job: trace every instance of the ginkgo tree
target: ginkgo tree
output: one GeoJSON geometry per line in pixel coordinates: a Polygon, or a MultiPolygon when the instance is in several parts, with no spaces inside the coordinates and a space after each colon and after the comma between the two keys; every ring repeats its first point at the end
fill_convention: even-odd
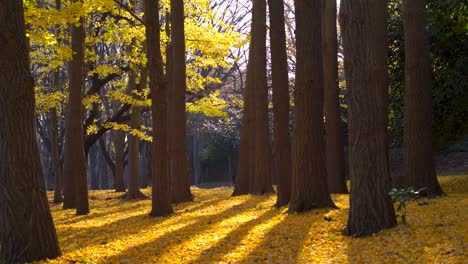
{"type": "MultiPolygon", "coordinates": [[[[71,3],[62,0],[62,10],[56,10],[54,1],[42,1],[24,0],[26,25],[31,51],[31,61],[36,81],[36,97],[38,101],[38,114],[47,113],[49,109],[59,107],[68,94],[66,87],[61,87],[59,91],[50,89],[51,73],[58,69],[65,69],[72,56],[68,24],[77,22],[79,17],[86,17],[86,51],[85,60],[87,78],[83,103],[89,114],[94,104],[102,105],[102,95],[129,105],[150,107],[149,88],[143,86],[141,100],[137,100],[126,91],[126,87],[130,69],[146,63],[146,59],[142,44],[145,40],[143,18],[143,10],[138,5],[132,13],[131,1],[93,0],[71,3]],[[101,88],[105,93],[100,93],[101,88]]],[[[230,67],[231,61],[227,60],[230,48],[246,43],[242,37],[233,30],[233,25],[226,24],[210,11],[210,0],[201,0],[197,1],[185,1],[186,12],[185,24],[187,65],[187,89],[195,93],[201,92],[208,84],[221,82],[217,78],[210,75],[212,69],[230,67]]],[[[103,127],[103,119],[87,122],[86,133],[94,133],[103,127]]],[[[190,102],[190,106],[199,105],[195,107],[188,107],[195,110],[211,109],[211,114],[218,111],[213,111],[212,106],[203,106],[204,99],[197,102],[190,102]]],[[[162,1],[161,13],[170,12],[169,1],[162,1]]],[[[162,50],[170,41],[165,34],[161,34],[162,50]]],[[[116,122],[108,122],[107,127],[116,122]]],[[[163,26],[162,31],[167,30],[163,26]]],[[[166,22],[163,14],[162,19],[166,22]]]]}

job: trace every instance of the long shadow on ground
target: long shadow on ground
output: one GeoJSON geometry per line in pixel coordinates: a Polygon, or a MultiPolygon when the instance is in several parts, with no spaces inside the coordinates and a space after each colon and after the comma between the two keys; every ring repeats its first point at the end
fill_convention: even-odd
{"type": "MultiPolygon", "coordinates": [[[[244,201],[237,205],[231,207],[214,215],[210,215],[198,217],[194,222],[175,230],[164,233],[162,235],[151,241],[145,241],[135,246],[126,249],[113,256],[110,257],[103,260],[107,263],[118,263],[123,261],[127,261],[130,263],[159,263],[167,260],[158,260],[165,252],[170,251],[173,247],[178,245],[205,231],[206,229],[210,229],[212,224],[215,224],[223,220],[234,216],[255,207],[255,204],[261,201],[261,199],[250,197],[244,201]],[[145,255],[139,255],[138,252],[145,252],[145,255]]],[[[175,264],[178,260],[173,260],[175,264]]]]}

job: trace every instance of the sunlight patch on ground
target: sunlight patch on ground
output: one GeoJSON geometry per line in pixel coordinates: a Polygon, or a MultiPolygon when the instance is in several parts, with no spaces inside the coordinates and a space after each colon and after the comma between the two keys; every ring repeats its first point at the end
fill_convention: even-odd
{"type": "MultiPolygon", "coordinates": [[[[209,189],[193,187],[194,201],[175,205],[173,216],[152,218],[148,216],[151,206],[151,200],[127,201],[116,199],[120,194],[110,191],[90,191],[91,214],[87,216],[76,216],[73,210],[61,210],[61,206],[52,206],[52,214],[55,221],[63,256],[47,263],[67,263],[71,262],[88,263],[383,263],[463,263],[467,258],[468,249],[466,239],[468,232],[467,223],[468,207],[468,176],[444,176],[439,179],[448,196],[430,200],[424,199],[410,202],[407,209],[407,225],[400,225],[366,238],[350,238],[342,234],[346,224],[349,206],[349,195],[332,195],[338,209],[320,209],[300,214],[286,214],[287,208],[274,209],[275,195],[230,197],[233,188],[226,187],[209,189]]],[[[150,189],[143,189],[144,194],[150,195],[150,189]]]]}

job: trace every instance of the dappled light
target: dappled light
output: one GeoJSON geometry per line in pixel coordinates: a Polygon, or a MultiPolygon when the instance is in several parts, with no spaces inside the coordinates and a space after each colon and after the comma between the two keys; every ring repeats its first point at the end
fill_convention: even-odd
{"type": "MultiPolygon", "coordinates": [[[[77,217],[72,210],[61,210],[60,206],[52,206],[52,212],[64,256],[48,263],[61,263],[65,261],[85,263],[297,263],[377,263],[384,259],[389,263],[406,262],[427,263],[462,263],[466,255],[465,237],[468,231],[464,221],[468,211],[468,176],[444,176],[438,178],[449,196],[432,199],[423,199],[410,202],[407,209],[407,224],[383,231],[369,237],[356,239],[342,234],[346,224],[349,207],[348,195],[331,195],[339,209],[319,209],[300,214],[286,214],[287,208],[274,209],[275,195],[230,197],[232,187],[204,189],[192,187],[195,201],[176,205],[174,214],[168,217],[149,218],[150,205],[150,200],[127,202],[117,198],[119,194],[112,191],[90,191],[91,214],[77,217]]],[[[142,189],[145,194],[150,195],[150,189],[142,189]]]]}

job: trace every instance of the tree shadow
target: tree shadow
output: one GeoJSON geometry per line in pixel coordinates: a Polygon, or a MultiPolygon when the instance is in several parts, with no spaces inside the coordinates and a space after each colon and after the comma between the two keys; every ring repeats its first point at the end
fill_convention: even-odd
{"type": "Polygon", "coordinates": [[[399,234],[396,236],[389,235],[390,232],[394,232],[394,228],[392,228],[367,237],[347,237],[346,242],[346,252],[348,263],[374,263],[381,262],[384,255],[386,263],[429,263],[427,259],[424,256],[424,252],[422,246],[417,249],[413,248],[410,241],[412,236],[411,232],[407,232],[399,234]],[[409,252],[414,251],[418,252],[417,254],[411,253],[409,252]]]}
{"type": "Polygon", "coordinates": [[[302,250],[305,239],[308,237],[311,226],[311,222],[303,220],[302,214],[287,214],[282,221],[278,223],[267,232],[263,238],[262,242],[257,245],[240,263],[255,263],[259,262],[270,263],[296,263],[296,260],[302,250]]]}
{"type": "Polygon", "coordinates": [[[130,206],[126,207],[123,209],[121,208],[122,202],[117,202],[111,205],[106,205],[107,209],[104,212],[94,213],[91,207],[91,213],[87,215],[81,215],[79,216],[75,214],[75,209],[65,209],[71,213],[64,215],[70,218],[63,218],[54,220],[55,225],[62,224],[66,224],[68,225],[77,223],[93,218],[107,217],[113,214],[122,214],[123,212],[132,211],[142,206],[142,204],[136,202],[130,206]]]}
{"type": "Polygon", "coordinates": [[[197,188],[202,189],[212,189],[226,187],[232,187],[233,185],[233,183],[231,182],[206,182],[208,183],[203,183],[196,185],[197,188]]]}
{"type": "MultiPolygon", "coordinates": [[[[179,224],[189,221],[193,218],[187,217],[180,216],[194,210],[203,210],[204,208],[216,205],[224,200],[220,198],[211,200],[207,202],[193,202],[185,203],[181,206],[177,205],[177,211],[169,217],[163,218],[160,217],[152,218],[148,216],[149,210],[138,210],[138,207],[146,207],[146,204],[135,202],[135,206],[130,207],[125,210],[121,210],[120,214],[125,216],[123,218],[97,226],[73,227],[72,224],[88,220],[85,216],[78,216],[72,215],[78,219],[65,220],[59,224],[64,225],[71,224],[58,232],[63,252],[66,253],[90,246],[110,243],[116,239],[135,234],[154,226],[161,225],[170,220],[176,219],[179,224]],[[80,241],[79,247],[75,247],[73,241],[80,241]]],[[[128,202],[121,201],[120,203],[128,204],[128,202]]],[[[100,216],[92,215],[93,219],[100,216]]],[[[101,214],[101,218],[107,214],[101,214]]],[[[101,219],[104,221],[107,219],[101,219]]]]}
{"type": "MultiPolygon", "coordinates": [[[[109,257],[104,260],[107,263],[119,263],[123,261],[127,261],[130,263],[147,263],[147,262],[151,263],[165,262],[159,259],[164,253],[176,246],[203,232],[207,229],[210,229],[212,225],[241,213],[254,207],[259,200],[249,196],[246,200],[225,210],[213,215],[201,216],[195,219],[189,224],[175,230],[164,233],[152,241],[144,241],[135,246],[132,246],[120,252],[116,255],[109,257]],[[140,254],[137,259],[134,256],[138,255],[138,252],[145,252],[144,256],[140,254]]],[[[178,260],[172,260],[175,264],[178,260]]]]}
{"type": "Polygon", "coordinates": [[[211,263],[217,263],[223,261],[223,257],[232,250],[237,247],[244,237],[248,235],[251,230],[256,226],[264,222],[269,220],[273,217],[277,215],[279,212],[276,208],[271,208],[260,216],[256,218],[246,222],[242,224],[233,230],[226,236],[208,249],[203,251],[196,260],[193,261],[193,263],[199,263],[205,261],[207,257],[211,263]]]}

